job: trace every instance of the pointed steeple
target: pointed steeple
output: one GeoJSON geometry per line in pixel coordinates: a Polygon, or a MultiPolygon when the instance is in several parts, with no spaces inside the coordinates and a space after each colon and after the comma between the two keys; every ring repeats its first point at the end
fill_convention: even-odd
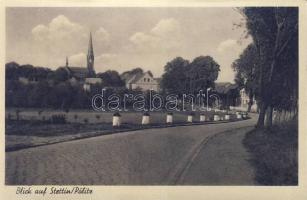
{"type": "Polygon", "coordinates": [[[90,31],[89,45],[88,46],[87,62],[87,66],[89,74],[89,77],[95,77],[94,62],[94,54],[92,40],[92,35],[90,31]]]}
{"type": "Polygon", "coordinates": [[[90,55],[94,56],[93,48],[92,39],[92,35],[90,31],[89,41],[88,50],[88,57],[90,55]]]}

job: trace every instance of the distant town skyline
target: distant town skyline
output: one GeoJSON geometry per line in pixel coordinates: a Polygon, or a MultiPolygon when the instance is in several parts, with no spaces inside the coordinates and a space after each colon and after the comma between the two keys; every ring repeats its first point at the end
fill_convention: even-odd
{"type": "Polygon", "coordinates": [[[20,64],[31,64],[35,66],[42,66],[54,69],[65,65],[67,55],[71,66],[86,66],[86,57],[90,32],[92,32],[95,58],[95,72],[102,72],[108,70],[115,70],[121,72],[137,67],[152,71],[155,77],[162,76],[165,64],[178,56],[182,57],[191,61],[196,57],[202,55],[211,55],[220,65],[219,82],[233,82],[234,74],[231,64],[252,40],[243,38],[245,27],[237,27],[233,25],[241,22],[242,16],[233,8],[6,8],[6,62],[16,61],[20,64]]]}

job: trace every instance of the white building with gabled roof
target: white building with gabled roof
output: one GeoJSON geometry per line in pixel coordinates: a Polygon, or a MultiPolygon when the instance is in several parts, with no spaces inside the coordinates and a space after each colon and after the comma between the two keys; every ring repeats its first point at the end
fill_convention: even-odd
{"type": "Polygon", "coordinates": [[[140,89],[141,91],[145,91],[152,90],[158,92],[159,92],[160,88],[159,83],[159,79],[153,77],[152,73],[150,71],[146,71],[148,72],[134,74],[126,76],[124,81],[125,81],[126,86],[128,89],[135,90],[140,89]]]}

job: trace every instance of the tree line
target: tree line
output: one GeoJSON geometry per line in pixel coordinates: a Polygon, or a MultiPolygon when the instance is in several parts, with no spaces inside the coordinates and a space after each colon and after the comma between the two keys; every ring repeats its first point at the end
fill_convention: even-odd
{"type": "MultiPolygon", "coordinates": [[[[60,68],[53,70],[43,67],[35,67],[31,65],[20,65],[14,62],[6,63],[5,69],[6,73],[5,85],[6,107],[37,108],[45,108],[69,110],[70,109],[89,109],[91,106],[91,99],[95,94],[100,93],[102,88],[106,89],[107,94],[116,94],[120,95],[145,93],[140,90],[130,90],[125,87],[125,77],[131,77],[136,74],[143,73],[142,68],[135,68],[120,74],[116,71],[112,70],[97,74],[96,77],[101,78],[103,83],[91,85],[91,91],[85,91],[82,84],[74,84],[69,81],[71,77],[64,68],[60,68]],[[21,76],[33,82],[29,84],[25,84],[18,80],[21,76]]],[[[179,98],[184,93],[192,94],[198,92],[198,90],[213,86],[218,76],[219,66],[211,56],[201,56],[196,58],[191,62],[180,57],[175,58],[166,64],[164,68],[164,73],[161,82],[161,95],[166,96],[166,94],[177,94],[179,98]]],[[[127,106],[130,106],[129,101],[127,106]]]]}
{"type": "Polygon", "coordinates": [[[243,24],[237,26],[245,25],[247,29],[247,36],[252,36],[253,42],[243,52],[240,56],[232,65],[233,69],[237,72],[235,80],[237,84],[243,87],[248,91],[250,98],[255,97],[258,103],[260,110],[257,127],[264,127],[265,123],[268,127],[272,127],[272,117],[273,109],[281,111],[282,110],[297,112],[298,106],[298,8],[292,7],[267,7],[263,8],[243,8],[238,10],[242,15],[245,20],[243,24]]]}

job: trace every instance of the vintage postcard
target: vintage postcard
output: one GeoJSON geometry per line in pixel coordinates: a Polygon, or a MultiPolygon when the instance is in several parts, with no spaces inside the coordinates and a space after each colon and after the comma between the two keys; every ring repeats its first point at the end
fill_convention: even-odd
{"type": "Polygon", "coordinates": [[[304,123],[306,96],[306,15],[307,1],[246,2],[208,1],[184,1],[152,2],[138,1],[115,3],[100,1],[1,1],[1,18],[2,104],[2,174],[1,199],[218,199],[307,199],[306,176],[306,127],[304,123]]]}

